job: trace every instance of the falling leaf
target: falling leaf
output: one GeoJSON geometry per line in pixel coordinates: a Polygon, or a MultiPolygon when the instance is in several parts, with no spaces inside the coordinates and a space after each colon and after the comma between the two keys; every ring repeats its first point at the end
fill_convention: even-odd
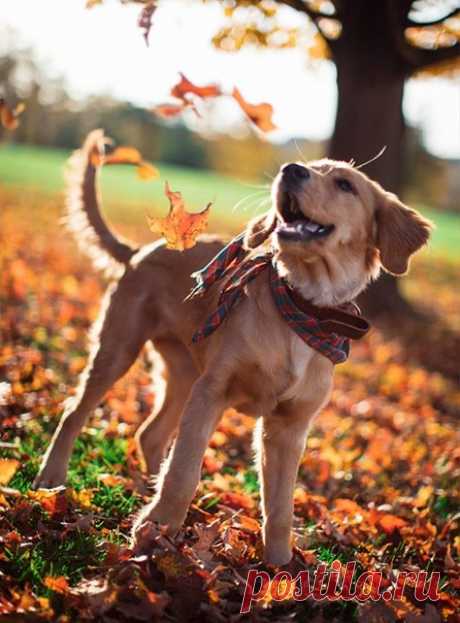
{"type": "Polygon", "coordinates": [[[167,118],[172,118],[182,114],[185,108],[184,105],[167,104],[159,105],[152,109],[152,112],[162,117],[167,118]]]}
{"type": "Polygon", "coordinates": [[[263,103],[255,105],[249,103],[244,99],[239,90],[235,87],[232,93],[233,98],[237,101],[241,108],[252,122],[263,132],[269,132],[277,128],[272,121],[273,110],[273,106],[267,103],[263,103]]]}
{"type": "Polygon", "coordinates": [[[142,159],[142,156],[138,150],[129,146],[120,146],[110,153],[106,155],[102,155],[99,151],[94,151],[91,157],[91,161],[94,166],[124,164],[133,165],[137,167],[137,173],[139,178],[145,180],[155,179],[159,177],[159,172],[152,164],[142,159]]]}
{"type": "Polygon", "coordinates": [[[65,593],[69,590],[69,585],[67,579],[63,576],[58,576],[54,577],[48,576],[44,578],[43,582],[46,587],[58,593],[65,593]]]}
{"type": "Polygon", "coordinates": [[[93,6],[101,5],[103,2],[103,0],[86,0],[86,5],[84,6],[88,9],[95,7],[93,6]]]}
{"type": "Polygon", "coordinates": [[[165,194],[170,202],[170,210],[166,218],[152,217],[148,216],[148,223],[152,232],[160,234],[166,238],[167,248],[174,249],[181,251],[192,248],[196,243],[196,237],[206,229],[208,223],[208,219],[211,203],[201,212],[193,214],[186,212],[181,193],[172,191],[166,181],[165,188],[165,194]]]}
{"type": "Polygon", "coordinates": [[[182,101],[180,104],[162,104],[155,107],[152,111],[159,116],[166,118],[173,118],[178,116],[189,108],[193,110],[197,116],[200,116],[193,102],[188,96],[191,94],[199,97],[203,99],[216,97],[222,94],[219,86],[215,84],[200,86],[194,84],[186,78],[184,74],[180,73],[181,79],[177,84],[173,86],[170,93],[172,97],[182,101]]]}
{"type": "Polygon", "coordinates": [[[19,460],[13,459],[0,459],[0,485],[5,485],[9,483],[9,482],[16,472],[20,464],[19,460]]]}
{"type": "Polygon", "coordinates": [[[181,78],[179,82],[172,88],[171,93],[172,96],[185,101],[188,102],[186,98],[187,94],[192,94],[204,99],[209,98],[213,98],[221,95],[221,90],[218,85],[214,84],[203,86],[197,86],[187,79],[184,74],[180,73],[181,78]]]}
{"type": "Polygon", "coordinates": [[[149,37],[150,31],[152,27],[152,19],[153,15],[156,10],[156,0],[152,0],[143,7],[139,16],[138,22],[138,26],[143,32],[143,36],[145,40],[147,47],[149,44],[149,37]]]}
{"type": "Polygon", "coordinates": [[[19,123],[18,119],[25,109],[25,104],[21,102],[17,104],[14,108],[10,108],[6,103],[4,99],[0,97],[0,113],[1,123],[5,129],[10,130],[14,130],[18,127],[19,123]]]}
{"type": "Polygon", "coordinates": [[[137,174],[140,179],[144,180],[148,180],[155,179],[159,177],[159,173],[157,169],[150,163],[143,160],[137,167],[137,174]]]}

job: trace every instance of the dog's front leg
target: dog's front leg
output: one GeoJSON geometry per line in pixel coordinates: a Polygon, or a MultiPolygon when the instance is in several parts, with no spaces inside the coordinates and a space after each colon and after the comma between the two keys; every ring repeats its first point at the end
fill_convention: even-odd
{"type": "Polygon", "coordinates": [[[189,505],[192,500],[200,480],[203,456],[211,436],[226,405],[221,391],[217,389],[215,381],[210,375],[202,375],[194,385],[182,415],[176,440],[166,461],[162,466],[158,480],[157,491],[151,503],[142,509],[133,528],[133,536],[136,549],[140,550],[144,549],[142,526],[150,520],[168,526],[168,531],[171,535],[177,532],[185,519],[189,505]]]}
{"type": "Polygon", "coordinates": [[[275,412],[260,419],[257,424],[255,438],[261,487],[263,522],[264,559],[268,564],[279,565],[287,564],[292,558],[291,532],[293,516],[293,495],[297,477],[299,463],[303,453],[310,423],[322,404],[324,399],[298,403],[289,402],[280,404],[275,412]]]}

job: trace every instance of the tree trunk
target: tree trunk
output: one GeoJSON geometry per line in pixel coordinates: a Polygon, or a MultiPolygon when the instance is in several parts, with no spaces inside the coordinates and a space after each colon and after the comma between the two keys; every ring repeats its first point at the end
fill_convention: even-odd
{"type": "MultiPolygon", "coordinates": [[[[403,181],[403,155],[405,126],[402,111],[402,100],[406,73],[389,32],[385,16],[366,9],[362,15],[351,14],[345,17],[343,34],[334,49],[334,60],[337,68],[338,102],[335,129],[330,143],[329,154],[331,158],[348,161],[352,159],[359,165],[376,155],[386,145],[386,152],[375,161],[363,167],[363,171],[382,185],[385,189],[400,194],[403,181]]],[[[410,313],[414,311],[401,295],[397,278],[383,272],[381,277],[367,289],[359,299],[364,312],[372,317],[382,314],[410,313]]]]}

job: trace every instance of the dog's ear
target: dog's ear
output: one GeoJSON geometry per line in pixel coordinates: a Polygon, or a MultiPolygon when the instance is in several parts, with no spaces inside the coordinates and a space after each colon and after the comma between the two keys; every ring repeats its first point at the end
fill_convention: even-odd
{"type": "Polygon", "coordinates": [[[385,191],[377,186],[377,203],[376,210],[377,232],[376,245],[380,253],[380,260],[384,270],[395,275],[404,275],[408,269],[410,257],[428,241],[433,224],[416,211],[403,204],[396,195],[385,191]]]}
{"type": "Polygon", "coordinates": [[[244,239],[244,247],[249,250],[254,249],[265,241],[275,229],[277,222],[276,213],[273,208],[266,213],[256,217],[249,222],[246,228],[244,239]]]}

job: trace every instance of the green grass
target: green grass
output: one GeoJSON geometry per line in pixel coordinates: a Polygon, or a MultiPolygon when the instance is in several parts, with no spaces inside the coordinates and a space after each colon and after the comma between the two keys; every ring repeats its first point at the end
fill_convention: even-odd
{"type": "MultiPolygon", "coordinates": [[[[146,211],[159,214],[164,213],[168,204],[163,191],[164,180],[168,180],[172,188],[181,192],[188,206],[192,211],[202,209],[209,201],[213,202],[210,223],[210,231],[225,228],[235,231],[257,212],[265,208],[259,203],[269,195],[260,188],[260,181],[252,184],[211,172],[156,163],[162,177],[157,181],[141,182],[132,167],[127,166],[107,167],[102,174],[102,191],[108,207],[109,217],[122,223],[144,225],[146,211]]],[[[63,173],[65,162],[69,155],[69,151],[29,146],[7,145],[0,148],[0,184],[7,186],[51,194],[63,192],[63,173]]],[[[428,253],[442,254],[456,260],[460,254],[460,215],[439,211],[420,204],[419,209],[437,225],[428,253]]]]}
{"type": "Polygon", "coordinates": [[[38,595],[48,595],[52,592],[44,586],[43,581],[47,576],[65,576],[72,585],[79,581],[88,567],[96,567],[106,558],[106,552],[103,546],[103,541],[94,534],[73,529],[64,539],[58,539],[52,534],[45,534],[38,543],[22,548],[18,547],[5,550],[9,572],[13,574],[19,583],[29,584],[38,595]]]}
{"type": "MultiPolygon", "coordinates": [[[[141,499],[137,493],[129,491],[121,484],[107,486],[99,480],[102,474],[117,474],[124,473],[124,466],[126,462],[126,439],[106,437],[102,430],[87,429],[76,441],[69,468],[68,477],[68,485],[77,492],[86,489],[92,490],[94,494],[91,500],[92,505],[98,508],[102,518],[106,517],[111,525],[114,519],[118,519],[128,516],[140,505],[141,499]]],[[[9,484],[13,488],[23,493],[28,491],[38,471],[40,458],[50,439],[45,435],[29,429],[28,434],[20,443],[19,448],[14,450],[1,451],[0,456],[17,458],[30,457],[16,473],[9,484]]],[[[44,423],[44,429],[50,428],[44,423]]]]}
{"type": "MultiPolygon", "coordinates": [[[[139,181],[133,166],[114,166],[104,168],[102,176],[102,192],[110,211],[110,217],[125,223],[144,222],[146,210],[161,213],[166,211],[168,203],[164,195],[164,181],[168,181],[172,189],[181,192],[189,209],[194,212],[203,209],[209,202],[213,203],[211,223],[219,221],[230,227],[236,227],[258,212],[250,206],[269,194],[268,186],[265,194],[251,184],[212,172],[163,164],[155,163],[160,172],[160,178],[152,181],[139,181]],[[255,192],[259,193],[243,202],[240,210],[233,211],[238,202],[255,192]]],[[[17,145],[7,145],[0,148],[0,184],[52,194],[61,193],[64,187],[63,175],[65,164],[70,152],[56,149],[17,145]]]]}

